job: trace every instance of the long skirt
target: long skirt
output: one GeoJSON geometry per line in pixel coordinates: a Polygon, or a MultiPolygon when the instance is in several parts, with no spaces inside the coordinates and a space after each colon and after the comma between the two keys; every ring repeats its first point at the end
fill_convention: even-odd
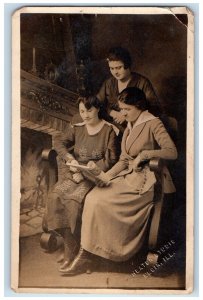
{"type": "Polygon", "coordinates": [[[86,179],[79,183],[75,183],[74,181],[69,178],[64,179],[66,180],[61,180],[57,183],[49,193],[47,203],[45,215],[45,219],[49,230],[53,230],[63,228],[67,228],[67,227],[71,228],[71,232],[74,233],[77,221],[81,216],[83,205],[84,200],[86,195],[92,188],[94,184],[90,181],[86,179]]]}
{"type": "Polygon", "coordinates": [[[142,194],[139,193],[136,184],[132,184],[136,178],[136,176],[129,174],[130,175],[118,177],[112,180],[109,187],[102,188],[96,187],[87,195],[84,206],[82,218],[81,240],[81,244],[84,249],[99,256],[115,261],[123,261],[127,260],[139,251],[145,241],[150,213],[153,206],[154,186],[155,181],[153,176],[150,184],[146,187],[147,191],[142,192],[142,194]]]}

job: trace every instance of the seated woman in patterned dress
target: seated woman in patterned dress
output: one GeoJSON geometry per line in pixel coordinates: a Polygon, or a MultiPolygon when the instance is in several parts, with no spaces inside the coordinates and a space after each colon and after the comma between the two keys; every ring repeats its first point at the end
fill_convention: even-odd
{"type": "MultiPolygon", "coordinates": [[[[148,161],[152,158],[160,158],[169,160],[173,160],[177,158],[177,149],[159,118],[148,112],[146,98],[144,92],[135,87],[128,87],[120,93],[118,100],[120,109],[128,124],[124,132],[122,140],[122,152],[119,161],[107,172],[103,175],[103,179],[106,175],[106,185],[104,180],[103,187],[95,187],[86,197],[82,218],[81,241],[81,247],[79,253],[71,264],[61,272],[67,275],[73,275],[84,272],[91,267],[92,259],[95,255],[117,262],[126,261],[137,253],[141,248],[145,240],[151,211],[153,207],[154,187],[156,180],[154,173],[149,168],[148,161]]],[[[175,193],[175,188],[167,168],[164,168],[164,193],[175,193]]]]}
{"type": "Polygon", "coordinates": [[[118,129],[113,125],[105,121],[102,117],[102,111],[99,100],[93,96],[88,97],[82,97],[78,98],[79,110],[83,122],[71,125],[64,133],[56,137],[54,147],[58,154],[57,161],[58,159],[59,177],[57,183],[49,193],[45,217],[47,224],[49,230],[59,230],[64,238],[64,257],[61,265],[60,270],[66,268],[74,257],[78,249],[76,241],[73,234],[76,228],[76,223],[81,216],[84,199],[88,192],[92,189],[96,182],[94,178],[86,171],[81,171],[77,168],[66,165],[66,163],[85,165],[91,160],[104,171],[108,170],[116,163],[117,159],[116,153],[118,129]],[[73,146],[73,151],[68,150],[73,146]]]}

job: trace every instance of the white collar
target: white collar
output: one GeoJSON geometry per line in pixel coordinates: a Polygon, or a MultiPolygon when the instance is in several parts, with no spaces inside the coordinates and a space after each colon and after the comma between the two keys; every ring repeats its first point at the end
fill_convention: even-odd
{"type": "Polygon", "coordinates": [[[146,110],[142,112],[136,121],[133,126],[132,126],[131,122],[128,122],[127,127],[128,127],[130,131],[134,128],[141,124],[146,122],[157,118],[158,117],[156,117],[150,113],[149,114],[148,110],[146,110]]]}
{"type": "Polygon", "coordinates": [[[82,122],[78,123],[70,124],[73,126],[78,126],[78,127],[86,125],[85,124],[85,122],[82,122]]]}

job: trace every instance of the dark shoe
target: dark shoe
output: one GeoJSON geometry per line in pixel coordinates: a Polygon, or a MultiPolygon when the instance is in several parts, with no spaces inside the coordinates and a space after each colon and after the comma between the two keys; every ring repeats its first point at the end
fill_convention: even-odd
{"type": "Polygon", "coordinates": [[[61,263],[61,265],[59,269],[59,271],[65,267],[65,268],[69,265],[70,265],[72,261],[73,261],[79,250],[79,248],[77,244],[76,243],[73,249],[70,249],[69,245],[64,245],[64,253],[63,253],[58,257],[57,262],[60,263],[61,263]]]}
{"type": "Polygon", "coordinates": [[[71,264],[66,268],[62,269],[60,267],[60,272],[66,275],[75,275],[83,273],[91,273],[91,269],[92,263],[91,254],[82,248],[80,248],[80,250],[78,254],[71,264]]]}
{"type": "Polygon", "coordinates": [[[66,257],[64,255],[62,261],[61,259],[61,264],[59,270],[60,271],[65,269],[71,264],[75,257],[78,251],[76,253],[76,249],[75,249],[72,254],[68,257],[64,258],[66,257]]]}

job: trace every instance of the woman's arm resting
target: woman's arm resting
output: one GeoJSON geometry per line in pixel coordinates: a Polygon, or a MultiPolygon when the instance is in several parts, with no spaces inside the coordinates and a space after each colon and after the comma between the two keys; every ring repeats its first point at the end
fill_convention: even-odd
{"type": "Polygon", "coordinates": [[[145,160],[149,160],[152,158],[160,158],[169,160],[173,160],[177,159],[177,151],[176,147],[174,143],[170,137],[163,124],[160,120],[157,119],[153,122],[152,127],[152,131],[155,139],[160,148],[161,149],[153,150],[144,150],[140,152],[140,158],[143,162],[145,160]]]}

